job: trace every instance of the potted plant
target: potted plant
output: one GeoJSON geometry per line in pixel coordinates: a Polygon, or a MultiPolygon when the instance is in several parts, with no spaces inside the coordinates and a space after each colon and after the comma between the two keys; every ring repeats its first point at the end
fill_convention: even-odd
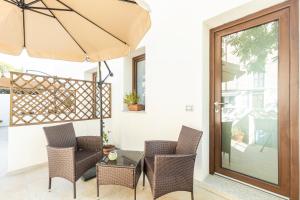
{"type": "Polygon", "coordinates": [[[107,156],[111,151],[115,150],[115,146],[111,144],[109,144],[109,134],[112,132],[108,131],[106,132],[105,130],[103,133],[103,152],[104,156],[107,156]]]}
{"type": "Polygon", "coordinates": [[[242,143],[244,139],[245,135],[245,133],[239,128],[235,130],[233,136],[233,140],[234,140],[239,143],[242,143]]]}
{"type": "Polygon", "coordinates": [[[130,93],[125,95],[124,99],[124,103],[127,104],[129,112],[130,111],[140,111],[145,109],[145,106],[141,104],[139,104],[140,98],[136,93],[137,92],[132,92],[130,93]]]}

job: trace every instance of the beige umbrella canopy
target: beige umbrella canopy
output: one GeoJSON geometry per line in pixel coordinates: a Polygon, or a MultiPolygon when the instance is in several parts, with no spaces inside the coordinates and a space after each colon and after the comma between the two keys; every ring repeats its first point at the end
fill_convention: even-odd
{"type": "Polygon", "coordinates": [[[151,26],[149,12],[133,1],[127,0],[0,0],[0,52],[13,55],[19,55],[24,47],[25,47],[29,55],[33,57],[65,60],[72,61],[81,61],[88,60],[93,62],[107,60],[127,55],[131,50],[135,49],[140,41],[151,26]]]}

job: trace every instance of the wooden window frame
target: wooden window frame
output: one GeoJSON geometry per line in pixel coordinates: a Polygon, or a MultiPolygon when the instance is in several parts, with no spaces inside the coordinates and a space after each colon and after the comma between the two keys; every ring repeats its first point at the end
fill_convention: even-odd
{"type": "MultiPolygon", "coordinates": [[[[271,7],[226,24],[217,27],[210,30],[210,101],[210,115],[209,119],[210,139],[210,150],[209,157],[210,155],[209,170],[210,174],[214,174],[216,169],[215,160],[215,133],[216,129],[215,124],[215,114],[214,110],[215,94],[215,73],[216,75],[215,66],[215,35],[219,32],[250,21],[285,9],[289,9],[289,43],[290,47],[289,64],[290,69],[289,96],[289,122],[288,126],[290,130],[290,134],[288,142],[290,143],[289,148],[290,155],[289,164],[289,186],[287,196],[292,200],[299,200],[299,0],[290,0],[271,7]]],[[[250,177],[241,180],[251,184],[250,177]]],[[[269,188],[265,185],[260,188],[269,190],[269,188]]],[[[252,182],[255,182],[254,177],[252,182]]],[[[256,184],[259,188],[261,186],[256,184]]],[[[230,177],[237,178],[232,176],[230,177]]]]}
{"type": "Polygon", "coordinates": [[[145,59],[145,54],[143,54],[132,58],[132,92],[135,92],[137,95],[137,68],[138,62],[144,61],[145,59]]]}

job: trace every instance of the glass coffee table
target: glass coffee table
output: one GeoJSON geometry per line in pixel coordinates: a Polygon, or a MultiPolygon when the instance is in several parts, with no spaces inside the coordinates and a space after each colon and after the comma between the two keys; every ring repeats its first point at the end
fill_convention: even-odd
{"type": "Polygon", "coordinates": [[[97,184],[97,196],[99,199],[99,189],[100,185],[119,185],[134,189],[134,200],[136,200],[136,187],[139,179],[142,172],[142,165],[144,154],[143,152],[137,151],[117,150],[118,155],[117,160],[113,161],[101,161],[96,164],[97,184]]]}

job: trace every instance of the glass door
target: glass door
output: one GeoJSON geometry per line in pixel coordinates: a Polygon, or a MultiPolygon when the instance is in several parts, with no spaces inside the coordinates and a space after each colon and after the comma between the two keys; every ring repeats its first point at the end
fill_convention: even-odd
{"type": "Polygon", "coordinates": [[[215,99],[214,103],[215,143],[216,153],[215,158],[216,172],[283,195],[288,196],[289,178],[289,155],[288,146],[289,130],[288,126],[289,122],[289,44],[288,24],[283,22],[288,21],[288,10],[281,11],[245,22],[221,31],[215,35],[215,85],[214,92],[215,99]]]}
{"type": "Polygon", "coordinates": [[[222,152],[222,167],[278,185],[278,80],[278,21],[274,21],[222,37],[222,78],[221,105],[216,101],[216,111],[221,112],[222,152]]]}

